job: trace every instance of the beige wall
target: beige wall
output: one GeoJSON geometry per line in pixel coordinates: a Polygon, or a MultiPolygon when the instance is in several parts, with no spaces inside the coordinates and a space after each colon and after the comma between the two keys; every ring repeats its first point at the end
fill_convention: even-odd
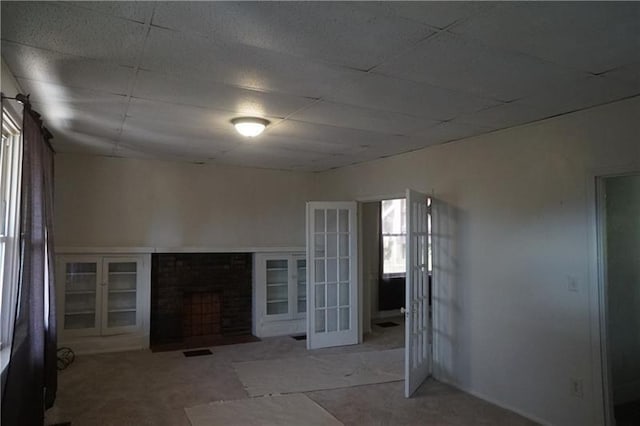
{"type": "Polygon", "coordinates": [[[318,177],[318,196],[322,199],[364,199],[381,194],[395,194],[408,187],[433,194],[441,201],[440,236],[445,251],[442,255],[440,315],[440,376],[471,392],[545,422],[559,425],[598,424],[601,420],[600,382],[596,374],[599,360],[593,356],[597,336],[592,314],[597,307],[590,255],[593,246],[590,216],[595,200],[589,198],[590,175],[606,170],[640,168],[640,98],[636,98],[524,126],[402,155],[327,172],[318,177]],[[582,397],[571,395],[571,379],[578,379],[582,384],[582,397]],[[577,282],[577,292],[569,291],[569,281],[577,282]]]}
{"type": "Polygon", "coordinates": [[[235,249],[258,247],[303,247],[305,242],[304,232],[305,204],[311,197],[313,175],[299,173],[256,169],[192,164],[187,163],[58,154],[56,158],[55,216],[56,246],[95,246],[175,248],[195,247],[201,248],[235,249]]]}

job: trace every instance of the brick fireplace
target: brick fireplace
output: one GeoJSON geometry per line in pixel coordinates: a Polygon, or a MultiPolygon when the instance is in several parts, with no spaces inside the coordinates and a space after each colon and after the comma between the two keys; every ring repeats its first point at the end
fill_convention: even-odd
{"type": "Polygon", "coordinates": [[[252,320],[252,255],[248,253],[160,253],[152,255],[151,286],[151,319],[150,342],[152,350],[175,349],[257,340],[251,336],[252,320]]]}

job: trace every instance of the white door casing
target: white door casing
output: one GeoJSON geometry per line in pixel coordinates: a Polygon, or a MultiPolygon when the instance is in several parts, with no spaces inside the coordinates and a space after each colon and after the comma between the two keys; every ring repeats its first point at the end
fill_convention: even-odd
{"type": "Polygon", "coordinates": [[[359,343],[358,278],[357,226],[357,202],[308,202],[306,211],[307,237],[307,349],[355,344],[359,343]]]}
{"type": "Polygon", "coordinates": [[[429,298],[429,273],[428,269],[429,247],[428,202],[427,195],[408,189],[406,195],[406,283],[405,322],[405,397],[409,398],[431,373],[432,367],[432,357],[430,337],[429,298]]]}

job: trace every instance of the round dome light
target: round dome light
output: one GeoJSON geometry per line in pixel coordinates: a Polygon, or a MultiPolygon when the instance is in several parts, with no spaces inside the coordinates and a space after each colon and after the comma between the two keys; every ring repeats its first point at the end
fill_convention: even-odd
{"type": "Polygon", "coordinates": [[[241,117],[232,119],[231,122],[234,126],[237,131],[242,135],[248,137],[255,137],[262,133],[266,127],[270,122],[266,119],[254,117],[241,117]]]}

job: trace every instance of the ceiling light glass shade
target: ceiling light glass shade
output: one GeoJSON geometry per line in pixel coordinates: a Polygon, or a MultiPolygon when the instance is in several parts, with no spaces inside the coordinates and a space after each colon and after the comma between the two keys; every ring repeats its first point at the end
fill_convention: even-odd
{"type": "Polygon", "coordinates": [[[236,118],[230,121],[235,127],[238,132],[242,135],[248,137],[255,137],[262,133],[266,127],[270,122],[265,119],[254,117],[242,117],[240,118],[236,118]]]}

